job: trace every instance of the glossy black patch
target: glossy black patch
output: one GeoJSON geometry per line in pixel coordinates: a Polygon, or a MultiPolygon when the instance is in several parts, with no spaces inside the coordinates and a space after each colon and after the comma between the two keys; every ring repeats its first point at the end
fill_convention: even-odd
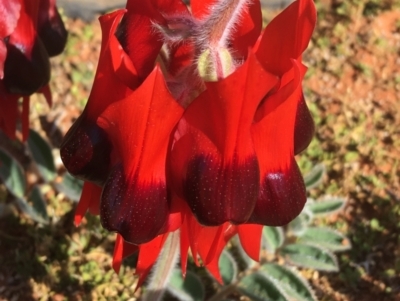
{"type": "Polygon", "coordinates": [[[270,226],[282,226],[287,224],[300,214],[306,202],[306,190],[302,176],[294,159],[289,170],[285,172],[270,173],[265,176],[260,188],[260,193],[254,210],[248,222],[270,226]]]}
{"type": "Polygon", "coordinates": [[[315,130],[315,125],[313,119],[305,101],[303,94],[299,103],[298,103],[295,123],[294,142],[294,150],[295,154],[298,154],[307,148],[313,138],[315,130]]]}
{"type": "Polygon", "coordinates": [[[157,236],[164,225],[167,219],[169,211],[167,200],[167,191],[165,183],[140,183],[136,177],[130,180],[126,179],[124,175],[122,164],[118,164],[112,170],[103,188],[100,206],[100,216],[102,225],[106,230],[118,232],[127,242],[135,244],[140,244],[148,242],[157,236]]]}
{"type": "Polygon", "coordinates": [[[247,221],[255,205],[259,189],[259,167],[258,162],[255,156],[249,157],[240,164],[234,159],[230,165],[223,167],[220,161],[208,156],[197,156],[189,162],[186,177],[183,187],[184,196],[192,211],[200,223],[207,226],[216,226],[228,221],[234,224],[240,224],[247,221]]]}
{"type": "Polygon", "coordinates": [[[50,78],[50,66],[49,57],[45,48],[40,39],[36,39],[35,43],[32,49],[31,60],[26,55],[23,46],[19,48],[14,45],[7,43],[7,57],[4,64],[4,76],[3,81],[8,91],[15,94],[30,95],[34,93],[47,84],[50,78]]]}
{"type": "Polygon", "coordinates": [[[82,114],[69,130],[63,140],[60,150],[61,159],[69,172],[73,175],[84,180],[93,182],[101,186],[107,177],[110,166],[110,154],[112,149],[112,145],[105,131],[96,124],[86,120],[82,114]]]}
{"type": "Polygon", "coordinates": [[[43,24],[41,26],[38,33],[40,38],[42,41],[47,51],[49,56],[52,57],[61,54],[65,47],[67,40],[68,34],[66,30],[63,22],[59,13],[57,9],[55,9],[55,12],[51,19],[49,19],[43,24]]]}

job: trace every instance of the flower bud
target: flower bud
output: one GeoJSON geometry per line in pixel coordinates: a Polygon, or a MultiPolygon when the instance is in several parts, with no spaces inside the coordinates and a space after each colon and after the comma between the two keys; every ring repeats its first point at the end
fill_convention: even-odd
{"type": "Polygon", "coordinates": [[[198,61],[198,70],[200,75],[205,81],[212,82],[225,78],[231,74],[235,70],[232,56],[227,48],[220,48],[218,49],[207,49],[199,56],[198,61]]]}

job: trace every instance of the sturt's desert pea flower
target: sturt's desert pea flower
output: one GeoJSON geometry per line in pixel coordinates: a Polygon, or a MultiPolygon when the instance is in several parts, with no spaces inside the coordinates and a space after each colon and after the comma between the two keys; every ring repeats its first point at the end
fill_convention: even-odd
{"type": "Polygon", "coordinates": [[[89,101],[81,116],[66,135],[61,151],[62,158],[69,172],[86,181],[76,213],[75,223],[79,224],[87,210],[99,215],[103,227],[117,233],[113,267],[118,270],[123,258],[139,251],[136,269],[141,284],[156,260],[169,234],[180,230],[181,268],[185,271],[189,249],[196,263],[202,263],[219,279],[218,260],[223,248],[232,236],[237,234],[245,250],[253,259],[258,260],[261,233],[263,225],[278,226],[287,224],[300,213],[306,201],[305,186],[294,156],[307,147],[314,133],[314,124],[304,98],[301,84],[307,69],[302,62],[302,54],[307,47],[316,21],[316,10],[312,0],[296,0],[262,29],[260,1],[236,0],[192,0],[188,8],[180,0],[158,0],[148,1],[128,0],[126,8],[101,17],[103,39],[98,68],[89,101]]]}
{"type": "Polygon", "coordinates": [[[15,138],[15,134],[18,120],[21,119],[23,140],[27,138],[29,130],[29,98],[34,92],[43,93],[47,101],[51,106],[51,93],[48,85],[50,78],[50,66],[49,57],[60,54],[64,48],[67,40],[67,32],[58,11],[54,0],[0,0],[0,128],[11,138],[15,138]],[[21,97],[23,101],[21,110],[17,102],[21,97]]]}
{"type": "Polygon", "coordinates": [[[67,35],[63,22],[57,10],[54,0],[0,0],[0,128],[11,138],[15,138],[16,127],[18,119],[21,118],[23,139],[27,138],[29,127],[29,96],[36,92],[43,93],[48,103],[51,104],[51,94],[48,84],[50,77],[50,66],[49,57],[59,54],[65,47],[67,35]],[[18,103],[19,98],[23,98],[22,110],[20,110],[18,103]]]}

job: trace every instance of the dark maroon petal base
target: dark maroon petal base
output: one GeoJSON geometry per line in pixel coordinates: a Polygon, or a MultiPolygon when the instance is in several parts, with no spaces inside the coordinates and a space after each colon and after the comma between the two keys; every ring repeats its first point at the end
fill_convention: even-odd
{"type": "Polygon", "coordinates": [[[25,53],[21,50],[25,47],[21,45],[21,49],[11,44],[7,44],[7,57],[4,66],[4,83],[8,91],[15,94],[26,95],[31,95],[47,84],[50,78],[50,66],[49,57],[45,48],[40,39],[37,39],[32,49],[31,58],[30,60],[25,53]]]}
{"type": "Polygon", "coordinates": [[[270,226],[282,226],[287,224],[300,214],[306,202],[306,190],[302,176],[298,167],[294,159],[288,171],[267,174],[261,184],[259,197],[253,213],[248,222],[270,226]]]}
{"type": "Polygon", "coordinates": [[[67,40],[68,34],[57,8],[54,8],[54,15],[50,18],[43,24],[42,24],[38,34],[44,45],[47,51],[49,56],[52,57],[61,54],[65,47],[67,40]]]}
{"type": "Polygon", "coordinates": [[[315,125],[312,117],[304,98],[304,96],[302,93],[301,98],[299,103],[298,103],[295,123],[294,142],[294,148],[295,154],[299,154],[301,152],[306,149],[311,142],[313,138],[315,130],[315,125]]]}
{"type": "Polygon", "coordinates": [[[256,157],[250,157],[238,164],[236,159],[229,166],[222,166],[220,160],[209,156],[197,156],[188,163],[186,178],[184,182],[183,189],[184,196],[193,213],[201,224],[208,226],[216,226],[228,221],[234,224],[240,224],[247,221],[254,207],[257,198],[259,187],[259,167],[256,157]]]}
{"type": "Polygon", "coordinates": [[[128,243],[139,244],[145,243],[156,237],[166,222],[169,212],[167,198],[167,191],[165,183],[140,183],[136,177],[130,180],[125,178],[122,164],[118,164],[112,170],[103,188],[100,206],[100,216],[102,225],[106,230],[118,232],[128,243]]]}
{"type": "Polygon", "coordinates": [[[106,132],[96,124],[85,119],[84,112],[68,131],[61,145],[60,153],[62,161],[69,172],[73,175],[84,180],[95,183],[101,186],[108,176],[110,163],[110,154],[112,149],[112,145],[107,136],[106,132]]]}

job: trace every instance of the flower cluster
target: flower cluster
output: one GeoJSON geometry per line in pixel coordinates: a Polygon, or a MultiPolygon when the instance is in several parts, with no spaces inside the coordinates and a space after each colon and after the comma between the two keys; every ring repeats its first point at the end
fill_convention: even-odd
{"type": "Polygon", "coordinates": [[[306,148],[312,139],[314,125],[303,96],[301,85],[306,69],[301,59],[315,25],[316,11],[312,0],[297,0],[271,21],[262,32],[261,2],[244,0],[191,0],[189,9],[179,0],[154,0],[150,1],[129,0],[125,9],[100,17],[103,38],[98,67],[90,97],[82,114],[68,132],[61,147],[61,157],[68,171],[85,182],[81,199],[76,210],[75,223],[79,224],[86,211],[99,215],[104,228],[118,233],[114,256],[114,267],[117,271],[123,258],[139,250],[136,270],[143,281],[156,259],[168,234],[180,229],[181,266],[184,271],[189,249],[197,264],[199,259],[219,279],[218,259],[227,241],[236,233],[248,255],[258,261],[260,238],[263,225],[277,226],[287,224],[299,214],[306,201],[305,187],[294,156],[306,148]]]}
{"type": "Polygon", "coordinates": [[[48,84],[50,77],[50,66],[49,57],[60,54],[65,47],[67,35],[63,22],[57,10],[54,0],[0,0],[0,128],[11,138],[15,138],[17,120],[20,116],[18,100],[23,97],[22,113],[21,117],[23,138],[26,139],[29,129],[29,96],[36,92],[43,93],[48,103],[51,104],[51,96],[48,84]]]}

